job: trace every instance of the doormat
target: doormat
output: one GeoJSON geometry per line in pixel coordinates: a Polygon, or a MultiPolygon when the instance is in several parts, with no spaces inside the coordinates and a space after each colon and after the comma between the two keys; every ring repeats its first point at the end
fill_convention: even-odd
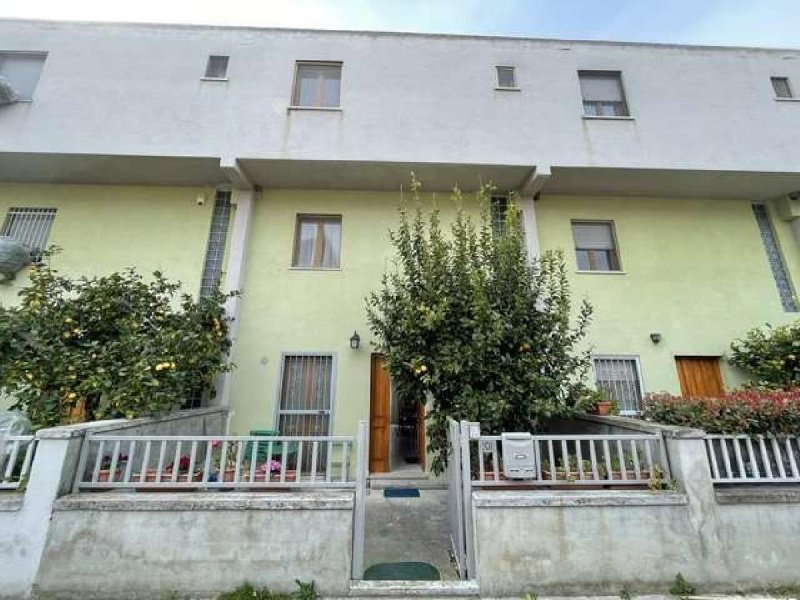
{"type": "Polygon", "coordinates": [[[396,563],[378,563],[371,566],[364,573],[363,579],[376,581],[381,580],[430,581],[438,581],[442,579],[437,568],[429,563],[419,562],[398,562],[396,563]]]}
{"type": "Polygon", "coordinates": [[[384,497],[389,498],[413,498],[420,497],[420,491],[416,488],[385,488],[384,491],[384,497]]]}

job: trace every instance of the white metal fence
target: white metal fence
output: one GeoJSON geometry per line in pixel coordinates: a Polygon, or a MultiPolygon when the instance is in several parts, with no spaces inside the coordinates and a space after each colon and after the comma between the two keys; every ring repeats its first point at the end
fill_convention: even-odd
{"type": "Polygon", "coordinates": [[[593,435],[559,435],[533,435],[533,446],[536,459],[534,476],[529,479],[508,479],[504,472],[505,458],[502,451],[501,436],[481,436],[471,439],[471,478],[473,486],[483,488],[514,485],[535,486],[549,486],[577,484],[595,486],[645,486],[655,479],[662,481],[669,480],[669,468],[662,436],[657,434],[593,435]]]}
{"type": "Polygon", "coordinates": [[[0,437],[0,490],[16,490],[28,479],[37,441],[33,435],[17,436],[0,437]]]}
{"type": "Polygon", "coordinates": [[[705,438],[713,483],[725,484],[746,483],[800,483],[800,436],[775,437],[759,435],[755,436],[741,435],[709,435],[705,438]]]}
{"type": "Polygon", "coordinates": [[[324,488],[352,488],[356,487],[357,439],[351,436],[286,436],[266,437],[244,436],[136,436],[87,434],[81,453],[73,491],[97,489],[131,488],[152,491],[176,489],[215,489],[324,488]]]}

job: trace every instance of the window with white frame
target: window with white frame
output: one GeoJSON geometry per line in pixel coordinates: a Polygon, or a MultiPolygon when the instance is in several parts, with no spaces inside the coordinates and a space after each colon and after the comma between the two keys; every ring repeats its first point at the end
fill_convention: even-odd
{"type": "Polygon", "coordinates": [[[9,85],[15,93],[17,100],[28,101],[32,100],[34,92],[38,83],[46,57],[46,53],[18,52],[0,52],[0,80],[9,85]]]}
{"type": "Polygon", "coordinates": [[[791,99],[793,96],[788,77],[771,77],[771,81],[774,93],[776,98],[787,99],[791,99]]]}
{"type": "Polygon", "coordinates": [[[297,62],[296,67],[295,85],[292,98],[292,105],[298,107],[323,108],[336,108],[340,107],[342,63],[324,62],[297,62]]]}
{"type": "Polygon", "coordinates": [[[588,116],[617,117],[629,116],[629,111],[623,88],[620,72],[610,71],[578,71],[584,110],[584,114],[588,116]]]}
{"type": "Polygon", "coordinates": [[[635,357],[595,356],[593,362],[596,388],[604,392],[609,399],[619,405],[621,414],[635,414],[641,412],[643,392],[639,360],[635,357]]]}
{"type": "Polygon", "coordinates": [[[207,63],[204,78],[209,79],[217,79],[221,80],[227,78],[227,72],[229,60],[229,56],[221,55],[209,55],[207,63]]]}
{"type": "Polygon", "coordinates": [[[614,229],[613,221],[572,221],[572,230],[577,261],[578,270],[585,271],[621,271],[614,229]]]}
{"type": "Polygon", "coordinates": [[[10,208],[6,216],[0,235],[10,237],[20,242],[29,248],[34,261],[40,260],[42,252],[46,249],[50,232],[56,213],[56,208],[10,208]]]}
{"type": "Polygon", "coordinates": [[[496,66],[497,78],[497,87],[500,89],[517,89],[516,77],[515,72],[515,67],[511,66],[496,66]]]}
{"type": "Polygon", "coordinates": [[[336,269],[340,267],[341,238],[341,215],[297,215],[292,267],[318,269],[336,269]]]}
{"type": "Polygon", "coordinates": [[[495,237],[501,237],[505,234],[506,224],[509,202],[508,196],[504,194],[491,195],[490,204],[490,214],[492,230],[495,237]]]}

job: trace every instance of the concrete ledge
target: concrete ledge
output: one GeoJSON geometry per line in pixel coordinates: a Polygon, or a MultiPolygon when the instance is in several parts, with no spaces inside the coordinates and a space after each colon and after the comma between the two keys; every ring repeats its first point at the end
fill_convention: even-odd
{"type": "Polygon", "coordinates": [[[716,499],[718,504],[726,505],[749,504],[797,503],[800,503],[800,485],[790,485],[785,487],[769,487],[753,486],[730,488],[723,488],[715,490],[716,499]]]}
{"type": "Polygon", "coordinates": [[[486,491],[473,493],[473,506],[480,508],[515,508],[538,507],[587,507],[610,506],[679,506],[688,504],[687,498],[684,494],[673,492],[628,491],[613,491],[600,490],[596,491],[486,491]]]}
{"type": "Polygon", "coordinates": [[[21,510],[24,502],[24,494],[17,492],[2,492],[0,495],[0,512],[12,512],[21,510]]]}
{"type": "Polygon", "coordinates": [[[346,491],[323,491],[319,492],[272,492],[250,493],[230,492],[208,493],[174,493],[158,492],[136,493],[85,493],[69,495],[61,498],[55,504],[55,511],[128,511],[132,512],[155,511],[217,511],[262,510],[282,511],[293,510],[352,510],[354,503],[354,493],[346,491]]]}
{"type": "Polygon", "coordinates": [[[351,582],[349,597],[421,597],[434,598],[476,596],[480,595],[477,581],[364,581],[355,581],[351,582]]]}
{"type": "Polygon", "coordinates": [[[616,427],[624,428],[646,433],[657,434],[661,433],[667,437],[678,439],[691,439],[704,438],[706,434],[703,430],[685,427],[667,425],[649,421],[620,416],[603,416],[586,413],[575,416],[578,419],[616,427]]]}

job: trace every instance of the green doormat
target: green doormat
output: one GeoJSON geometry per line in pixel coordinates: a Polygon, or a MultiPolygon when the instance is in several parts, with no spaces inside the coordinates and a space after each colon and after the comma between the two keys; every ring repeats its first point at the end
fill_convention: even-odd
{"type": "Polygon", "coordinates": [[[437,568],[430,564],[422,562],[399,562],[395,563],[378,563],[371,566],[364,572],[363,580],[399,580],[422,581],[438,581],[442,579],[437,568]]]}

